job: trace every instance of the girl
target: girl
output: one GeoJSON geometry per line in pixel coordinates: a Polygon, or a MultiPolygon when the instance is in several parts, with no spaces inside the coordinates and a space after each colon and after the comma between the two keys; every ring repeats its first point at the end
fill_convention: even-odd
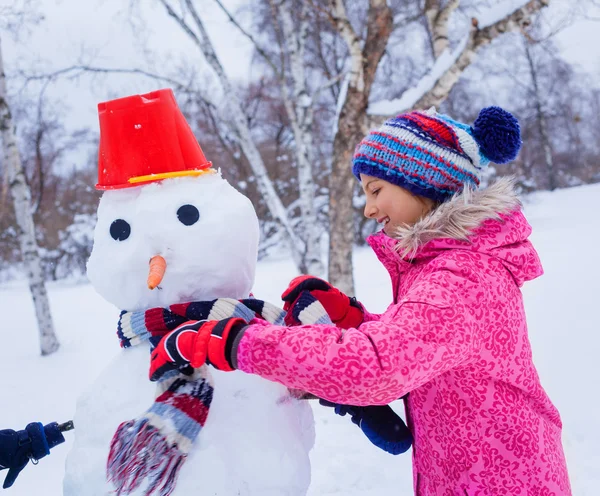
{"type": "Polygon", "coordinates": [[[409,427],[414,438],[413,463],[416,496],[492,495],[571,495],[561,440],[561,418],[540,384],[532,359],[520,286],[543,273],[538,256],[528,239],[531,229],[520,210],[520,205],[510,180],[501,180],[487,189],[477,190],[483,170],[489,162],[504,163],[515,158],[521,143],[517,119],[496,106],[484,109],[471,127],[431,111],[407,113],[389,120],[379,129],[370,133],[356,148],[352,168],[367,197],[364,214],[384,225],[383,230],[367,240],[391,276],[394,300],[382,315],[373,315],[322,280],[296,278],[284,295],[291,315],[317,308],[311,302],[318,299],[337,322],[361,309],[353,327],[345,329],[331,325],[282,327],[255,320],[249,324],[239,318],[191,323],[165,336],[152,355],[151,375],[154,380],[166,370],[186,364],[198,367],[207,361],[221,370],[239,369],[311,393],[330,402],[353,405],[386,404],[410,393],[405,400],[409,427]]]}

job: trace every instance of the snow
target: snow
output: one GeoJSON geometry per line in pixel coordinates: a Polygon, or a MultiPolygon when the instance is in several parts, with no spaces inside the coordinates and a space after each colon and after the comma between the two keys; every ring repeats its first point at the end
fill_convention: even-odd
{"type": "Polygon", "coordinates": [[[400,98],[392,100],[383,100],[371,103],[368,108],[367,113],[373,115],[397,115],[413,107],[419,100],[424,95],[433,88],[435,84],[442,76],[456,61],[464,49],[468,40],[468,35],[466,35],[453,50],[446,49],[435,62],[430,71],[421,78],[415,85],[404,92],[400,98]]]}
{"type": "MultiPolygon", "coordinates": [[[[600,429],[596,426],[600,401],[597,394],[599,334],[598,329],[597,300],[600,289],[600,266],[593,259],[600,240],[600,221],[597,215],[597,200],[600,195],[600,184],[532,195],[526,202],[525,211],[534,229],[532,239],[538,250],[545,268],[545,275],[523,287],[534,359],[544,386],[561,413],[564,425],[563,438],[574,496],[594,496],[600,493],[600,449],[600,429]]],[[[73,417],[77,396],[119,350],[113,333],[118,311],[95,292],[91,285],[49,284],[49,291],[55,323],[62,346],[57,354],[45,358],[39,357],[33,310],[26,284],[13,282],[0,285],[0,311],[4,318],[0,333],[3,345],[0,366],[3,407],[0,411],[0,427],[21,428],[30,421],[64,421],[73,417]]],[[[309,496],[364,496],[387,495],[408,496],[413,493],[409,453],[395,457],[375,449],[348,419],[335,416],[331,410],[312,403],[316,419],[317,442],[311,453],[312,479],[309,496]]],[[[66,434],[67,443],[58,447],[37,466],[26,468],[9,494],[17,496],[41,495],[60,496],[65,457],[73,441],[73,432],[66,434]]],[[[367,247],[355,250],[357,295],[372,312],[384,311],[390,298],[390,287],[388,275],[367,247]]],[[[254,294],[275,303],[295,272],[293,262],[283,258],[268,258],[258,264],[254,294]]],[[[279,466],[274,465],[272,469],[275,475],[279,466]]]]}
{"type": "Polygon", "coordinates": [[[497,3],[491,7],[484,8],[481,14],[474,13],[473,17],[477,18],[479,22],[478,26],[480,30],[483,29],[510,15],[517,10],[521,8],[531,0],[506,0],[497,3]]]}

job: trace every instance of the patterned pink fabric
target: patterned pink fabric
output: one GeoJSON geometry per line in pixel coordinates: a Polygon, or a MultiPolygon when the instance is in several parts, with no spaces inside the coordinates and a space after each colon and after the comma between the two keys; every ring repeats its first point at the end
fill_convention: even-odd
{"type": "Polygon", "coordinates": [[[393,302],[382,316],[371,315],[359,328],[344,331],[331,326],[307,326],[292,328],[256,324],[249,327],[241,340],[238,352],[238,365],[241,369],[336,402],[359,405],[389,403],[410,391],[406,404],[408,422],[414,436],[413,460],[415,493],[419,496],[491,495],[562,496],[571,494],[561,440],[561,419],[542,387],[532,360],[520,287],[525,282],[541,275],[542,270],[537,254],[527,238],[532,230],[521,213],[516,211],[501,220],[487,220],[474,232],[470,243],[449,239],[436,239],[423,246],[411,260],[402,259],[395,249],[396,241],[380,233],[371,237],[368,241],[391,275],[394,292],[393,302]]]}

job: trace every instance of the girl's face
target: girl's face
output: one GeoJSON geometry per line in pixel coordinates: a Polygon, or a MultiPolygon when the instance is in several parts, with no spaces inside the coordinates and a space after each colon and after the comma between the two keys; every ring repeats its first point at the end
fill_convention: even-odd
{"type": "Polygon", "coordinates": [[[361,183],[366,195],[366,202],[364,214],[367,218],[375,219],[384,226],[384,232],[391,237],[399,226],[412,225],[432,210],[435,204],[433,200],[427,198],[414,195],[406,189],[375,177],[361,174],[361,183]]]}

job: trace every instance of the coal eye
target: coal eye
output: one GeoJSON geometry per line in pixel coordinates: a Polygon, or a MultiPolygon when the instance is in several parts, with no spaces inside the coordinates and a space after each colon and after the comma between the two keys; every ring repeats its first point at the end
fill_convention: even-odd
{"type": "Polygon", "coordinates": [[[196,223],[199,219],[200,215],[198,210],[194,205],[187,204],[180,207],[177,211],[177,216],[180,222],[186,226],[190,226],[196,223]]]}
{"type": "Polygon", "coordinates": [[[129,223],[122,219],[118,219],[113,221],[110,227],[110,233],[112,238],[117,241],[124,241],[129,237],[131,232],[131,228],[129,223]]]}

